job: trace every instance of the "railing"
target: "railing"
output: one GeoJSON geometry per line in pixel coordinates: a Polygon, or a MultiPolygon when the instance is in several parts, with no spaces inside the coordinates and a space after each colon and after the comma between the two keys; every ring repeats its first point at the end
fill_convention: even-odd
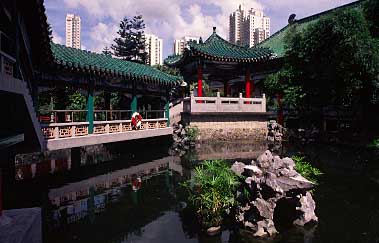
{"type": "MultiPolygon", "coordinates": [[[[89,135],[88,130],[89,126],[89,122],[69,122],[67,123],[58,123],[42,124],[42,131],[45,139],[50,139],[69,138],[76,137],[85,136],[89,135]]],[[[95,121],[94,124],[93,134],[97,135],[102,134],[123,133],[132,131],[132,127],[131,120],[120,120],[116,121],[95,121]]],[[[162,118],[160,119],[150,119],[142,120],[142,126],[140,130],[167,128],[167,118],[162,118]]]]}
{"type": "MultiPolygon", "coordinates": [[[[87,118],[87,110],[53,110],[45,112],[48,115],[40,115],[39,119],[41,123],[67,123],[82,122],[86,122],[87,118]]],[[[132,114],[132,110],[94,110],[94,121],[112,121],[127,120],[131,119],[132,114]]],[[[144,110],[139,112],[144,119],[153,119],[164,118],[165,114],[164,110],[144,110]]]]}
{"type": "Polygon", "coordinates": [[[194,112],[198,113],[205,112],[258,112],[266,112],[266,98],[264,93],[262,98],[243,98],[241,93],[239,94],[239,98],[232,98],[220,97],[220,93],[217,91],[217,97],[194,97],[192,93],[191,96],[184,99],[184,103],[183,112],[194,112]]]}

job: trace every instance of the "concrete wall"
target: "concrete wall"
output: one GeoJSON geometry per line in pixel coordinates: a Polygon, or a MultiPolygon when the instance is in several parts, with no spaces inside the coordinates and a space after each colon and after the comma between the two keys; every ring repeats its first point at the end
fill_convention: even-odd
{"type": "Polygon", "coordinates": [[[235,141],[239,140],[262,141],[266,141],[267,131],[267,122],[265,113],[257,114],[259,113],[240,113],[236,114],[226,113],[203,113],[199,114],[193,113],[183,113],[182,118],[185,122],[192,127],[198,127],[200,131],[200,140],[205,141],[235,141]]]}

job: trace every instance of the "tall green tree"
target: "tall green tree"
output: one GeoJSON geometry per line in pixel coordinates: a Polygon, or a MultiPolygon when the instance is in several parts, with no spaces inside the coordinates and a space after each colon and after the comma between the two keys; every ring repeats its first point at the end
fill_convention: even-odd
{"type": "Polygon", "coordinates": [[[130,19],[126,17],[120,22],[120,30],[116,33],[120,36],[114,39],[115,45],[114,43],[111,47],[115,55],[125,60],[137,62],[142,63],[146,63],[147,56],[144,31],[145,27],[144,21],[141,15],[137,15],[130,19]]]}
{"type": "Polygon", "coordinates": [[[357,107],[359,111],[375,102],[375,93],[378,88],[379,56],[378,46],[370,34],[369,26],[361,10],[356,9],[338,11],[331,15],[320,19],[316,23],[309,25],[304,31],[299,31],[295,23],[286,40],[286,64],[280,72],[272,75],[266,79],[265,85],[272,93],[281,92],[287,105],[316,109],[321,109],[329,105],[357,107]]]}
{"type": "Polygon", "coordinates": [[[370,30],[374,38],[379,38],[379,1],[377,0],[365,0],[363,4],[363,10],[366,18],[369,23],[370,30]]]}
{"type": "Polygon", "coordinates": [[[112,55],[112,53],[111,49],[107,46],[105,46],[102,52],[104,55],[112,55]]]}

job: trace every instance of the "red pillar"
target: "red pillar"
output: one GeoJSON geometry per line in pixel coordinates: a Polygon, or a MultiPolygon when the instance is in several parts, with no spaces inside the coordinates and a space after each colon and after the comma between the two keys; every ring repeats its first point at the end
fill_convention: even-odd
{"type": "Polygon", "coordinates": [[[282,96],[281,94],[277,94],[278,109],[277,120],[278,123],[283,126],[284,124],[283,106],[282,101],[282,96]]]}
{"type": "Polygon", "coordinates": [[[202,68],[200,64],[198,66],[198,97],[202,97],[203,96],[202,91],[202,68]]]}
{"type": "Polygon", "coordinates": [[[250,71],[249,69],[246,70],[245,81],[245,88],[246,98],[250,98],[251,96],[251,86],[250,71]]]}
{"type": "Polygon", "coordinates": [[[228,81],[225,81],[224,84],[224,96],[227,97],[228,96],[230,91],[229,92],[230,89],[228,81]]]}

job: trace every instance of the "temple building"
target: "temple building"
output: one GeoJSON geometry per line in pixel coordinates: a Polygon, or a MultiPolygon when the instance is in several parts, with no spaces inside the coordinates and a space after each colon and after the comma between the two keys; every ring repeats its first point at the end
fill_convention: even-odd
{"type": "Polygon", "coordinates": [[[224,97],[238,97],[240,92],[247,98],[263,95],[262,90],[256,87],[261,78],[257,76],[262,68],[262,64],[270,63],[274,53],[269,48],[251,48],[239,46],[230,43],[219,36],[216,32],[216,28],[214,27],[212,35],[203,43],[190,42],[182,55],[171,56],[165,60],[166,64],[173,67],[179,68],[186,82],[196,86],[195,92],[198,97],[214,94],[219,91],[224,97]],[[205,81],[210,90],[204,90],[203,81],[205,81]]]}

